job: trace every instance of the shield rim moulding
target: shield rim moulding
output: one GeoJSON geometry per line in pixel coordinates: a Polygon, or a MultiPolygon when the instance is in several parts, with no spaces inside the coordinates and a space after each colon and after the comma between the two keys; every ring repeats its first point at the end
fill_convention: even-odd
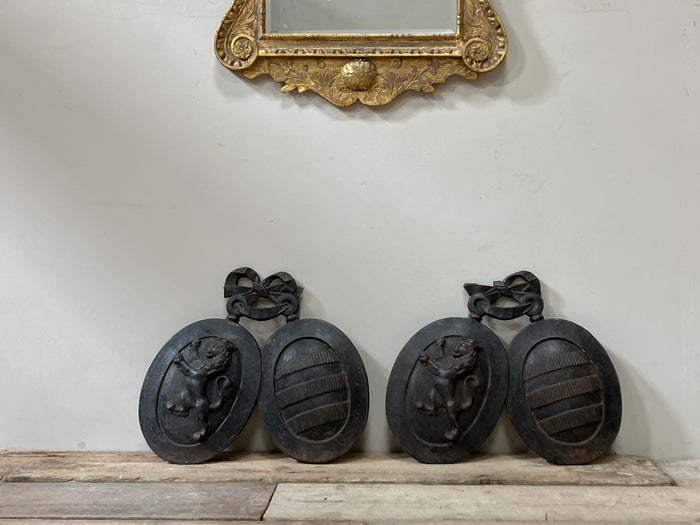
{"type": "Polygon", "coordinates": [[[239,72],[250,79],[267,74],[282,85],[282,92],[313,91],[337,106],[348,106],[358,101],[373,106],[387,104],[405,91],[433,93],[435,84],[443,83],[454,74],[472,80],[498,66],[504,60],[508,47],[508,39],[502,22],[489,0],[457,0],[456,33],[415,34],[361,33],[266,33],[265,0],[234,0],[216,32],[215,52],[220,63],[229,70],[239,72]]]}
{"type": "Polygon", "coordinates": [[[481,443],[486,440],[493,430],[501,415],[506,399],[508,387],[509,364],[506,350],[501,340],[489,327],[471,318],[457,317],[449,317],[429,323],[413,335],[398,354],[390,372],[385,399],[385,411],[388,425],[394,437],[403,450],[422,463],[436,464],[457,462],[474,452],[481,443]],[[451,443],[432,443],[419,436],[415,420],[408,415],[407,400],[410,380],[419,361],[419,355],[432,345],[433,341],[445,337],[457,337],[473,339],[479,343],[483,357],[487,362],[488,377],[484,398],[473,415],[469,417],[469,425],[460,430],[459,436],[451,443]]]}
{"type": "Polygon", "coordinates": [[[302,319],[287,324],[274,333],[262,348],[262,373],[258,406],[266,430],[277,446],[286,454],[301,462],[308,463],[328,463],[346,454],[361,437],[367,425],[370,401],[369,383],[363,361],[355,346],[345,333],[337,327],[325,321],[317,319],[302,319]],[[319,440],[312,440],[293,433],[282,415],[282,410],[278,403],[275,376],[280,359],[286,350],[308,339],[316,340],[327,346],[336,358],[346,382],[348,413],[340,428],[333,436],[319,440]]]}
{"type": "Polygon", "coordinates": [[[555,318],[535,322],[527,326],[513,338],[508,350],[510,365],[509,387],[506,405],[513,426],[528,447],[551,463],[567,465],[585,464],[593,461],[609,451],[620,429],[622,416],[622,395],[618,376],[611,359],[599,341],[585,328],[571,321],[555,318]],[[560,340],[570,343],[586,355],[595,374],[601,395],[602,414],[596,430],[587,438],[577,442],[565,442],[547,435],[534,417],[532,409],[528,405],[523,374],[527,358],[541,342],[560,340]]]}
{"type": "Polygon", "coordinates": [[[204,319],[190,324],[177,332],[165,343],[152,362],[148,370],[141,389],[138,407],[138,419],[144,437],[150,448],[159,456],[168,462],[180,464],[193,464],[208,461],[223,451],[240,433],[246,425],[253,411],[257,401],[261,378],[261,361],[258,344],[250,332],[236,323],[226,319],[204,319]],[[235,397],[220,424],[201,442],[189,444],[175,442],[169,436],[158,413],[159,399],[164,392],[166,377],[173,366],[175,356],[192,342],[204,338],[220,338],[233,344],[240,357],[240,378],[235,390],[235,397]]]}

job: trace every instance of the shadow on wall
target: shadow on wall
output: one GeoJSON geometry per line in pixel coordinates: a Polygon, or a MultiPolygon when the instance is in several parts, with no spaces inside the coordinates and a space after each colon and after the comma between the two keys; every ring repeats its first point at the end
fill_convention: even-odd
{"type": "Polygon", "coordinates": [[[390,372],[362,346],[357,346],[367,372],[370,394],[370,400],[368,422],[364,432],[352,450],[359,451],[367,451],[371,450],[384,451],[389,450],[393,452],[398,450],[398,446],[391,436],[386,419],[385,410],[385,403],[386,387],[390,372]],[[374,442],[376,447],[370,447],[367,442],[374,442]]]}
{"type": "Polygon", "coordinates": [[[476,104],[480,99],[506,99],[521,105],[531,104],[546,100],[553,88],[551,68],[548,59],[537,38],[529,26],[526,3],[510,2],[503,6],[497,0],[494,5],[508,33],[509,47],[505,61],[493,71],[480,75],[479,80],[469,82],[459,77],[452,77],[444,84],[435,86],[436,92],[429,94],[407,91],[385,106],[365,107],[360,101],[348,107],[335,107],[320,96],[311,92],[299,93],[295,91],[287,94],[280,93],[280,85],[265,75],[250,80],[226,70],[218,62],[214,61],[217,71],[214,82],[222,96],[228,100],[240,102],[242,88],[231,83],[246,83],[248,93],[257,92],[271,101],[273,97],[280,100],[274,103],[281,109],[289,104],[288,99],[300,107],[335,108],[329,114],[341,121],[349,117],[359,119],[379,117],[384,120],[401,121],[438,108],[453,110],[459,109],[461,100],[476,104]],[[452,96],[459,92],[459,97],[452,96]]]}
{"type": "MultiPolygon", "coordinates": [[[[659,434],[652,430],[649,414],[654,414],[654,428],[662,428],[679,442],[683,440],[682,426],[674,418],[672,409],[665,404],[661,396],[656,395],[652,401],[653,406],[644,405],[643,399],[649,397],[649,393],[655,392],[655,387],[646,380],[645,374],[635,370],[633,362],[622,360],[617,352],[604,346],[606,352],[613,362],[620,384],[622,395],[622,420],[618,437],[625,434],[625,440],[628,444],[628,453],[657,457],[665,452],[655,448],[650,436],[659,434]]],[[[566,300],[552,288],[542,283],[545,305],[544,318],[566,318],[560,314],[567,310],[566,300]]],[[[596,337],[596,327],[584,327],[596,337]]],[[[611,449],[615,452],[615,442],[611,449]]],[[[567,320],[577,322],[576,318],[567,320]]]]}
{"type": "Polygon", "coordinates": [[[502,65],[491,72],[480,76],[474,86],[491,98],[505,97],[515,103],[525,105],[547,100],[554,86],[552,70],[546,51],[541,47],[541,39],[532,30],[529,24],[528,5],[524,2],[508,2],[504,7],[499,7],[500,2],[494,2],[496,10],[501,18],[508,34],[509,44],[508,53],[502,65]]]}
{"type": "MultiPolygon", "coordinates": [[[[658,431],[653,432],[652,425],[656,429],[664,429],[664,433],[671,436],[679,443],[691,439],[683,432],[683,427],[674,415],[672,408],[665,403],[660,395],[655,395],[650,404],[642,401],[655,391],[655,386],[647,380],[645,372],[636,370],[632,361],[622,360],[616,352],[605,348],[613,363],[619,379],[622,393],[622,419],[619,436],[624,434],[629,449],[628,453],[653,457],[664,457],[668,451],[658,448],[652,440],[652,436],[658,436],[658,431]],[[648,414],[654,414],[653,424],[648,414]]],[[[498,453],[515,453],[528,450],[518,435],[504,410],[502,415],[492,434],[480,447],[479,452],[498,453]]],[[[507,349],[515,335],[530,323],[526,316],[518,319],[506,322],[487,319],[485,323],[500,337],[507,349]]],[[[541,283],[545,305],[544,314],[545,319],[566,318],[559,314],[567,309],[564,297],[545,284],[541,283]]],[[[596,327],[584,327],[590,331],[596,338],[596,327]]],[[[611,451],[617,449],[614,442],[611,451]]]]}
{"type": "Polygon", "coordinates": [[[661,396],[656,393],[656,386],[647,380],[648,372],[638,371],[632,361],[624,360],[617,355],[610,354],[619,377],[622,391],[622,401],[623,413],[620,434],[625,434],[626,447],[633,453],[653,458],[666,457],[669,451],[659,448],[652,440],[652,436],[656,436],[658,441],[664,441],[664,437],[659,435],[658,431],[652,431],[652,424],[654,429],[663,429],[663,433],[669,436],[677,443],[689,442],[691,438],[684,433],[683,427],[675,417],[673,407],[666,404],[661,396]],[[650,393],[654,393],[651,402],[644,403],[644,398],[649,398],[650,393]],[[653,413],[653,422],[649,417],[653,413]]]}

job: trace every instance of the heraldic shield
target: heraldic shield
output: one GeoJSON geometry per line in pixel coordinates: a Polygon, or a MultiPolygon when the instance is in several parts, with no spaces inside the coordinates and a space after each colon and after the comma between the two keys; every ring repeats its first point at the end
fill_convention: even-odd
{"type": "Polygon", "coordinates": [[[336,327],[324,321],[312,319],[303,319],[287,324],[275,333],[263,348],[263,368],[259,408],[266,428],[280,449],[297,460],[310,463],[325,463],[344,455],[360,437],[367,422],[369,406],[369,389],[365,369],[359,354],[349,338],[336,327]]]}
{"type": "Polygon", "coordinates": [[[393,366],[387,387],[386,402],[386,414],[390,429],[399,444],[409,454],[422,463],[452,463],[460,460],[476,449],[490,434],[497,422],[504,406],[508,383],[508,364],[505,350],[500,340],[488,327],[473,319],[456,317],[435,321],[417,332],[402,349],[393,366]]]}
{"type": "Polygon", "coordinates": [[[173,336],[158,353],[148,371],[142,387],[139,403],[139,421],[144,436],[151,449],[162,458],[173,463],[199,463],[209,460],[223,451],[244,428],[256,403],[260,381],[260,358],[257,343],[249,332],[237,324],[225,319],[208,319],[191,324],[173,336]]]}
{"type": "Polygon", "coordinates": [[[252,274],[252,288],[241,288],[239,281],[246,275],[234,272],[227,279],[226,291],[229,313],[234,316],[243,315],[260,320],[269,319],[283,314],[288,322],[272,335],[262,350],[262,381],[258,405],[265,427],[279,448],[288,455],[302,462],[315,463],[328,462],[346,453],[361,435],[366,425],[369,408],[369,389],[365,369],[359,354],[347,336],[336,327],[326,322],[312,319],[299,320],[300,297],[303,291],[290,274],[283,272],[275,274],[260,283],[252,274]],[[261,305],[265,303],[271,304],[267,311],[250,312],[249,304],[261,305]]]}
{"type": "Polygon", "coordinates": [[[531,323],[515,336],[509,347],[510,374],[507,407],[510,418],[517,432],[530,448],[549,462],[561,464],[580,464],[590,462],[607,452],[619,431],[622,411],[620,385],[614,366],[600,343],[584,328],[570,321],[555,319],[544,320],[542,314],[544,304],[539,280],[531,272],[521,271],[489,286],[474,284],[464,285],[471,297],[469,307],[473,317],[488,315],[501,319],[513,319],[521,315],[528,315],[531,323]],[[505,301],[511,305],[503,307],[498,305],[505,301]]]}
{"type": "Polygon", "coordinates": [[[622,411],[620,385],[614,366],[600,343],[583,327],[565,320],[551,319],[531,324],[516,336],[510,347],[509,355],[511,362],[510,388],[507,400],[508,411],[516,430],[530,448],[550,462],[560,464],[579,464],[591,462],[609,450],[620,428],[622,411]]]}
{"type": "Polygon", "coordinates": [[[243,430],[257,402],[261,375],[261,359],[258,345],[253,335],[237,323],[242,316],[258,321],[271,319],[279,315],[286,315],[293,318],[298,310],[298,297],[301,292],[288,274],[279,273],[262,280],[252,268],[244,267],[233,271],[227,276],[224,288],[228,318],[203,320],[187,326],[170,339],[156,356],[144,380],[139,403],[139,420],[144,437],[152,450],[162,458],[173,463],[198,463],[206,461],[221,453],[243,430]]]}

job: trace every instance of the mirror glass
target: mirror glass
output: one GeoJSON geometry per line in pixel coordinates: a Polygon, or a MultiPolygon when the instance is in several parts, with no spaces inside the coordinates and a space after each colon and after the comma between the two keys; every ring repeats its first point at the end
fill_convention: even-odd
{"type": "Polygon", "coordinates": [[[395,33],[430,34],[456,34],[457,0],[266,0],[266,33],[273,34],[312,33],[317,34],[348,33],[352,34],[395,33]]]}

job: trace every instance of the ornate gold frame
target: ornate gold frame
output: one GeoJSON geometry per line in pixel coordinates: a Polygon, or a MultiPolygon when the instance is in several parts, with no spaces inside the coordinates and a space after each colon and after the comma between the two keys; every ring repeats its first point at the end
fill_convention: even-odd
{"type": "Polygon", "coordinates": [[[490,71],[500,64],[506,55],[508,43],[505,29],[489,0],[458,0],[457,34],[266,34],[265,29],[265,0],[235,0],[218,28],[215,41],[215,52],[222,65],[251,79],[263,74],[270,75],[275,81],[283,83],[282,92],[312,90],[338,106],[349,106],[358,100],[367,105],[384,105],[407,90],[434,92],[433,84],[442,83],[451,75],[460,75],[469,80],[477,79],[479,73],[490,71]]]}

